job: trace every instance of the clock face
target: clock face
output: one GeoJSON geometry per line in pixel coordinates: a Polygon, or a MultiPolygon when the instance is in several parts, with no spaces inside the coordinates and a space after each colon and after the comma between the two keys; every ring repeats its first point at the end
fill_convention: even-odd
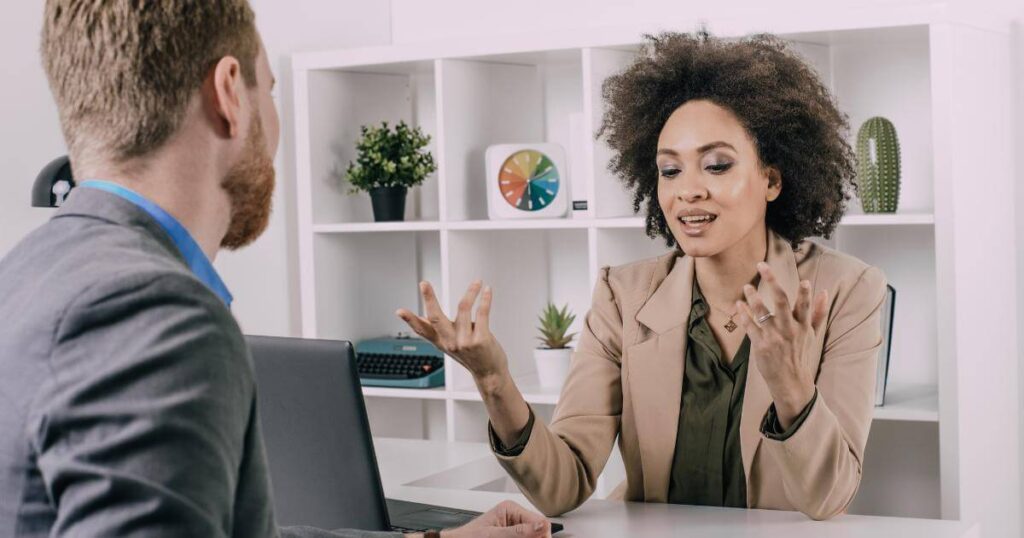
{"type": "Polygon", "coordinates": [[[521,150],[508,157],[502,165],[498,178],[500,195],[510,206],[523,211],[538,211],[546,207],[554,201],[559,190],[560,180],[558,169],[546,155],[536,150],[521,150]]]}

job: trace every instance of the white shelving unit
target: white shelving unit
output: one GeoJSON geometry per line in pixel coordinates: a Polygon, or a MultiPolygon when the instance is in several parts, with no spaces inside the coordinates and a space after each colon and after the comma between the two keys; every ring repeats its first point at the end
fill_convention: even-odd
{"type": "MultiPolygon", "coordinates": [[[[293,58],[298,196],[302,329],[304,336],[357,340],[408,331],[394,313],[398,307],[421,309],[416,282],[430,280],[450,313],[470,281],[480,277],[495,289],[491,326],[508,353],[511,369],[527,399],[542,417],[549,417],[559,391],[538,387],[532,361],[535,317],[545,302],[568,303],[581,325],[599,269],[665,253],[664,243],[646,238],[643,219],[633,214],[630,196],[607,170],[610,150],[593,136],[602,115],[601,83],[635,58],[643,32],[696,29],[699,21],[681,21],[661,28],[613,28],[599,32],[578,32],[304,53],[293,58]],[[556,142],[568,150],[573,199],[587,199],[590,208],[559,220],[487,221],[483,154],[488,144],[531,141],[556,142]],[[429,132],[439,171],[411,193],[404,223],[374,223],[366,195],[349,196],[340,172],[351,159],[361,124],[403,120],[429,132]]],[[[995,472],[971,437],[988,433],[993,427],[971,423],[968,414],[1011,401],[990,392],[965,362],[983,356],[1015,372],[1015,341],[975,341],[991,323],[954,315],[999,288],[1013,289],[1013,252],[1001,253],[985,235],[994,226],[1014,228],[1008,144],[989,142],[1007,129],[1001,112],[1010,97],[999,88],[999,59],[1007,57],[1006,28],[982,22],[954,21],[942,6],[922,5],[891,10],[884,6],[817,16],[729,17],[704,22],[720,37],[767,30],[790,40],[828,82],[855,130],[866,118],[880,114],[893,121],[900,137],[903,167],[900,211],[894,215],[860,215],[857,201],[828,244],[882,268],[898,291],[888,405],[877,410],[865,468],[864,489],[902,491],[911,501],[891,503],[858,499],[851,510],[858,513],[955,518],[980,506],[973,472],[995,472]],[[984,279],[973,279],[966,269],[979,258],[1007,266],[984,279]],[[962,100],[984,103],[969,111],[956,105],[962,100]],[[908,454],[908,434],[922,447],[908,454]],[[970,129],[986,132],[986,137],[970,137],[970,129]],[[886,460],[884,473],[871,465],[886,460]],[[982,176],[987,194],[975,187],[982,176]]],[[[450,358],[446,359],[447,387],[425,391],[364,388],[375,434],[472,442],[486,440],[486,416],[469,374],[450,358]]],[[[1013,330],[1012,298],[1009,306],[996,308],[994,324],[1013,330]]]]}

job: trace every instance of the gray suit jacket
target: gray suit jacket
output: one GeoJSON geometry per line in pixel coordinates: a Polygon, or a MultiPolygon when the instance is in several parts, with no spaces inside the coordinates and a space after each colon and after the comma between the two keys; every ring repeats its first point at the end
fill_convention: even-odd
{"type": "Polygon", "coordinates": [[[368,537],[394,534],[295,528],[277,530],[273,517],[267,469],[259,427],[251,359],[238,326],[226,306],[191,273],[167,234],[146,212],[116,195],[85,188],[75,190],[53,219],[29,235],[0,262],[0,536],[29,537],[57,536],[306,537],[368,537]]]}

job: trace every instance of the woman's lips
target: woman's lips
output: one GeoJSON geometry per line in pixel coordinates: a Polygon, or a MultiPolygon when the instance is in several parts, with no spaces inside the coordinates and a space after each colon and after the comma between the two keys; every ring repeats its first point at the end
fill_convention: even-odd
{"type": "Polygon", "coordinates": [[[698,237],[704,234],[709,227],[717,220],[717,216],[713,215],[705,215],[700,217],[680,217],[679,220],[683,233],[691,237],[698,237]]]}

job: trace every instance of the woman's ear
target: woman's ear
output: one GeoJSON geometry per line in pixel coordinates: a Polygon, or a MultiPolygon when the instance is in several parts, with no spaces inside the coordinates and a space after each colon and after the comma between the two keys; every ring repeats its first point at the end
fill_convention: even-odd
{"type": "Polygon", "coordinates": [[[768,179],[768,189],[766,195],[766,199],[768,202],[772,202],[780,196],[782,189],[782,179],[781,172],[774,166],[765,167],[765,172],[768,179]]]}

